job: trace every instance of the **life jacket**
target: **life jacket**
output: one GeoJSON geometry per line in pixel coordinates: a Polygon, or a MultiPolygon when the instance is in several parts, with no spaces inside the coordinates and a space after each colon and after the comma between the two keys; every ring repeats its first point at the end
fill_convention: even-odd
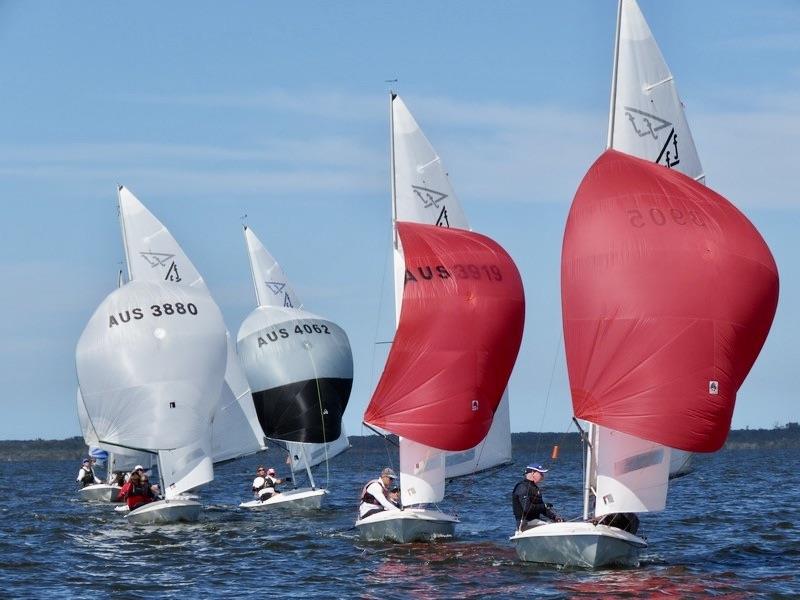
{"type": "Polygon", "coordinates": [[[131,485],[126,497],[128,507],[132,510],[141,505],[151,502],[156,497],[150,486],[149,482],[146,484],[131,485]]]}
{"type": "Polygon", "coordinates": [[[384,509],[384,507],[371,493],[367,491],[368,487],[374,483],[379,483],[383,492],[384,497],[390,502],[391,502],[388,490],[383,486],[383,482],[379,479],[374,479],[367,482],[362,489],[360,498],[362,503],[363,502],[374,505],[384,509]]]}
{"type": "Polygon", "coordinates": [[[275,480],[270,476],[265,476],[261,485],[259,486],[253,486],[253,490],[255,494],[259,497],[267,494],[271,495],[276,493],[275,485],[275,480]]]}
{"type": "Polygon", "coordinates": [[[82,486],[85,487],[94,483],[95,477],[91,467],[88,469],[82,466],[81,469],[85,472],[81,479],[82,486]]]}

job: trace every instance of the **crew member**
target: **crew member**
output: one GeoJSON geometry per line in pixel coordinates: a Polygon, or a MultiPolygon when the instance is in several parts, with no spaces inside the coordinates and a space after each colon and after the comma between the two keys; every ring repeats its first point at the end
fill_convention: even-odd
{"type": "Polygon", "coordinates": [[[280,493],[276,486],[286,481],[290,481],[290,478],[281,479],[277,477],[275,469],[271,467],[267,470],[262,466],[257,467],[257,475],[253,482],[252,487],[253,492],[259,500],[264,501],[280,493]]]}
{"type": "Polygon", "coordinates": [[[100,484],[101,481],[94,473],[91,459],[88,458],[83,460],[77,476],[76,481],[81,484],[81,488],[94,484],[100,484]]]}
{"type": "Polygon", "coordinates": [[[369,481],[362,490],[360,499],[359,512],[359,520],[385,510],[400,510],[399,505],[399,499],[395,502],[392,501],[392,494],[391,490],[393,481],[397,479],[395,472],[391,468],[387,467],[383,469],[379,478],[369,481]]]}
{"type": "Polygon", "coordinates": [[[128,480],[118,494],[117,500],[126,502],[129,509],[133,510],[145,504],[152,502],[157,498],[155,486],[150,485],[143,471],[135,470],[131,474],[128,480]]]}
{"type": "Polygon", "coordinates": [[[524,479],[516,484],[512,493],[512,507],[518,528],[522,530],[529,526],[540,523],[530,523],[544,517],[556,522],[564,521],[552,510],[552,504],[544,503],[538,484],[542,481],[548,470],[539,464],[532,464],[527,466],[525,470],[524,479]]]}

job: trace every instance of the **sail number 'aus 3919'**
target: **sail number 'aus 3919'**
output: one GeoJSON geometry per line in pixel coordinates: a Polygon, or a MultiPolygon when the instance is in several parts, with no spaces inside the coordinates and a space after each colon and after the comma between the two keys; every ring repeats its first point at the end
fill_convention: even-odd
{"type": "Polygon", "coordinates": [[[109,315],[109,328],[123,324],[135,320],[140,320],[147,316],[157,317],[177,315],[187,315],[196,316],[198,313],[198,307],[193,303],[168,303],[151,305],[148,310],[138,307],[121,311],[115,314],[109,315]],[[148,311],[146,315],[145,310],[148,311]]]}
{"type": "Polygon", "coordinates": [[[669,223],[674,223],[681,226],[692,225],[699,227],[706,227],[706,223],[702,216],[694,210],[684,210],[676,208],[665,209],[653,207],[648,209],[628,209],[626,212],[629,224],[636,228],[641,228],[647,225],[663,226],[669,223]]]}
{"type": "Polygon", "coordinates": [[[448,268],[441,264],[433,266],[427,265],[419,266],[406,269],[405,276],[405,284],[416,282],[423,280],[430,280],[435,278],[446,279],[453,277],[457,279],[468,279],[479,280],[484,279],[490,281],[503,281],[502,270],[495,264],[460,264],[454,264],[448,268]]]}
{"type": "Polygon", "coordinates": [[[294,334],[302,335],[319,334],[324,334],[331,335],[330,327],[326,324],[312,323],[308,323],[297,324],[293,327],[283,327],[260,333],[257,339],[259,348],[272,342],[276,342],[282,339],[287,339],[294,334]]]}

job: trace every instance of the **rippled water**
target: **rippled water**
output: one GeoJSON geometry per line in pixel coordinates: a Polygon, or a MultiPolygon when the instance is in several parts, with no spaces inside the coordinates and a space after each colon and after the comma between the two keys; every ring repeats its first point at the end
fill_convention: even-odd
{"type": "MultiPolygon", "coordinates": [[[[218,467],[216,480],[201,492],[205,510],[200,523],[162,527],[139,527],[129,525],[107,505],[77,502],[73,480],[77,463],[2,463],[0,469],[4,491],[0,496],[0,584],[4,597],[97,597],[101,592],[120,598],[155,594],[160,597],[226,597],[385,598],[626,597],[694,597],[702,594],[729,597],[795,597],[800,595],[797,573],[800,566],[800,482],[798,450],[763,451],[741,450],[695,457],[695,473],[672,483],[667,512],[642,517],[642,532],[651,543],[639,568],[595,571],[565,570],[520,563],[509,540],[514,524],[508,497],[524,463],[544,457],[533,455],[533,448],[516,446],[517,464],[492,473],[450,482],[443,508],[456,511],[462,519],[456,540],[432,544],[397,545],[362,543],[353,528],[356,500],[362,484],[389,461],[386,451],[350,450],[331,464],[331,492],[325,509],[317,513],[254,513],[237,509],[238,502],[247,499],[256,463],[283,464],[277,454],[250,458],[218,467]]],[[[563,514],[573,518],[580,513],[580,454],[566,451],[544,483],[544,496],[563,514]]]]}

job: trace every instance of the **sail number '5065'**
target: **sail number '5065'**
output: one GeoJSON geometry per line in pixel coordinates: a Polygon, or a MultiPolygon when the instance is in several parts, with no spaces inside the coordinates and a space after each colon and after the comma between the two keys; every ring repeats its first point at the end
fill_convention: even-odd
{"type": "Polygon", "coordinates": [[[326,324],[310,323],[302,323],[294,326],[294,328],[290,327],[283,327],[262,333],[258,336],[257,340],[259,348],[271,342],[275,342],[281,339],[287,339],[293,334],[301,334],[305,335],[314,334],[331,334],[330,328],[326,324]]]}
{"type": "MultiPolygon", "coordinates": [[[[149,307],[148,316],[157,317],[176,315],[190,315],[194,316],[198,314],[198,309],[196,305],[192,303],[184,304],[179,302],[175,303],[154,304],[149,307]]],[[[109,327],[117,326],[135,320],[141,320],[146,316],[144,309],[138,307],[119,312],[115,315],[109,315],[109,327]]]]}
{"type": "Polygon", "coordinates": [[[663,226],[670,222],[683,226],[688,225],[693,225],[699,227],[707,227],[703,217],[693,210],[686,211],[676,208],[663,209],[654,207],[649,209],[630,209],[626,211],[630,225],[636,228],[641,228],[647,225],[663,226]]]}

